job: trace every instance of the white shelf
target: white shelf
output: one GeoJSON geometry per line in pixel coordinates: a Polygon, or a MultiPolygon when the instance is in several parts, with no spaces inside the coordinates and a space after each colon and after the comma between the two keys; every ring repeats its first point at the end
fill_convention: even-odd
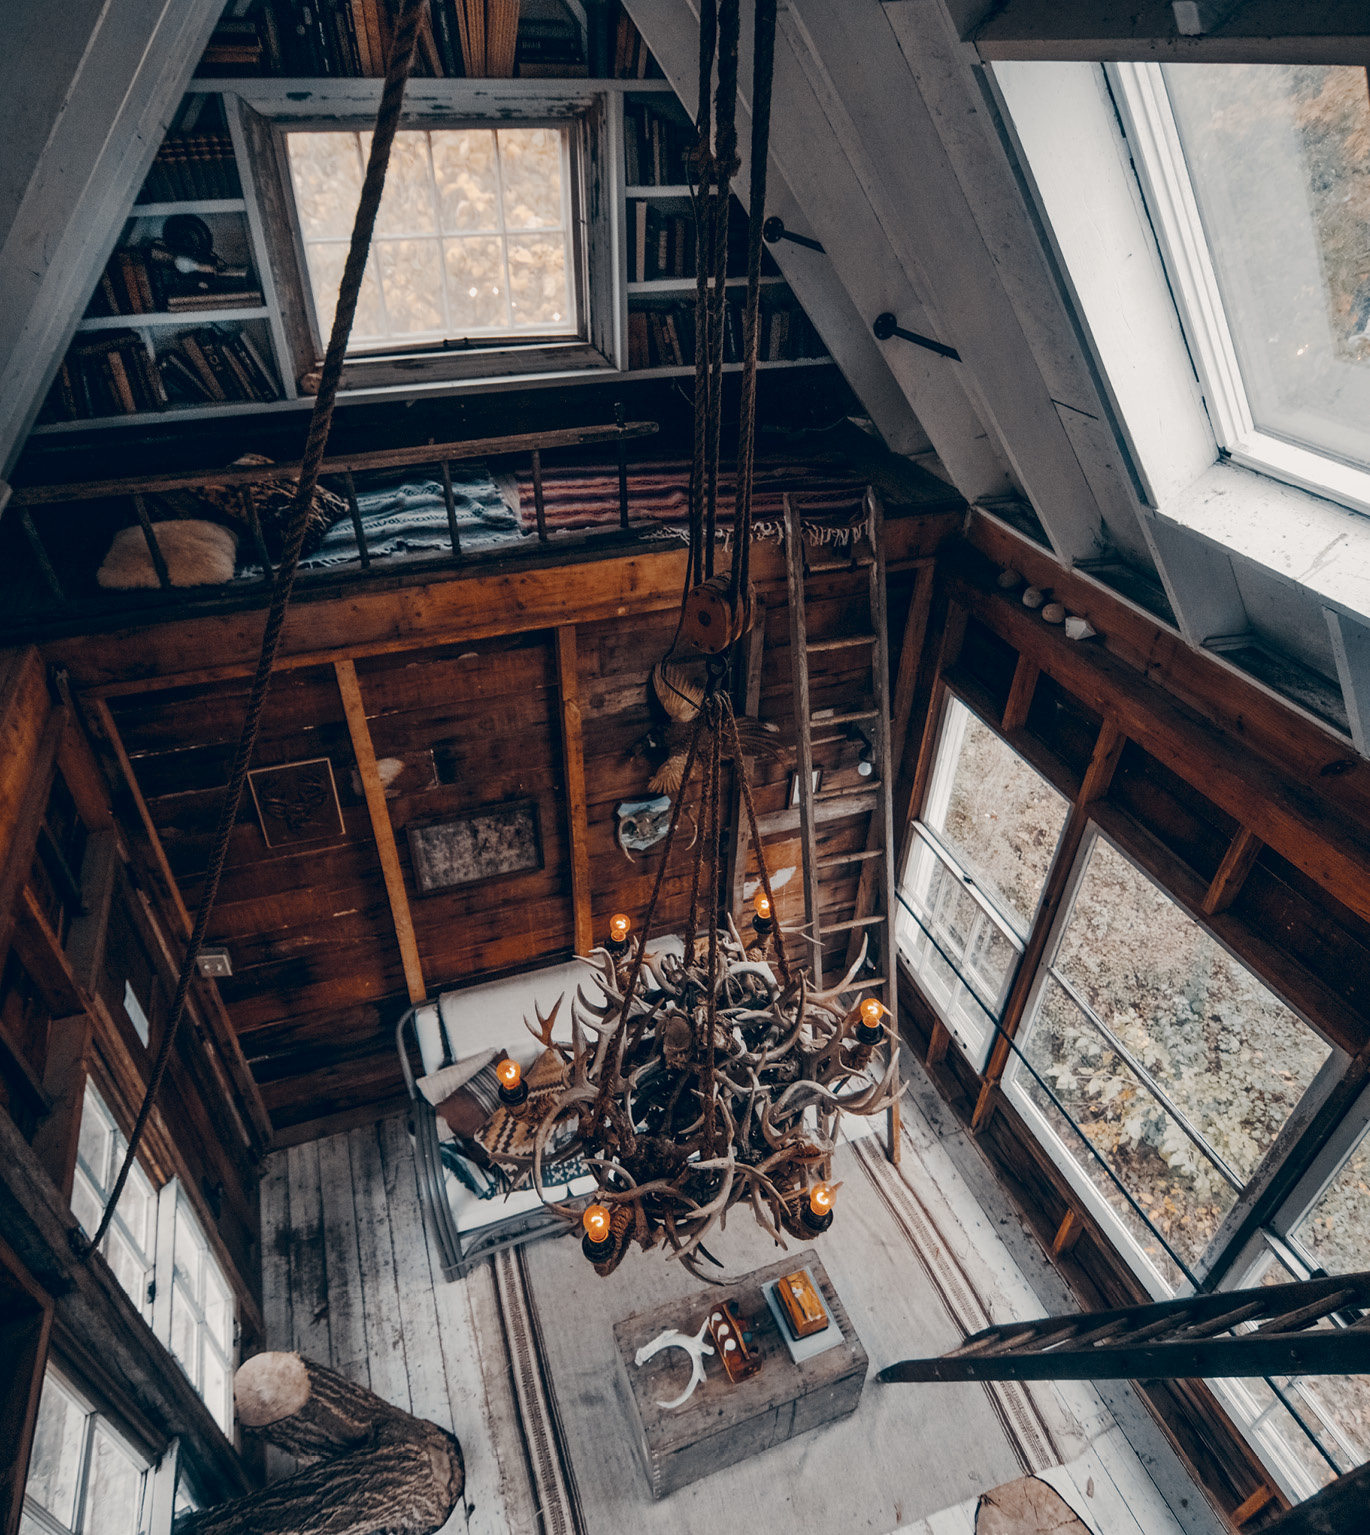
{"type": "Polygon", "coordinates": [[[130,219],[162,217],[178,214],[193,214],[197,215],[239,213],[247,211],[244,198],[232,198],[168,201],[134,205],[129,214],[130,219]]]}
{"type": "MultiPolygon", "coordinates": [[[[696,292],[696,279],[692,277],[683,278],[674,277],[632,282],[626,284],[628,295],[660,293],[687,292],[692,293],[696,292]]],[[[763,286],[785,284],[784,276],[776,274],[761,276],[760,281],[763,286]]],[[[745,276],[727,278],[724,285],[728,288],[744,288],[748,280],[745,276]]]]}
{"type": "Polygon", "coordinates": [[[629,199],[638,199],[659,198],[677,200],[690,200],[693,189],[687,185],[648,185],[646,186],[629,186],[625,188],[625,197],[629,199]]]}
{"type": "Polygon", "coordinates": [[[271,311],[263,306],[210,308],[176,312],[153,312],[131,315],[102,316],[83,319],[77,327],[77,332],[102,331],[125,328],[136,329],[147,327],[191,326],[231,321],[268,319],[271,311]]]}

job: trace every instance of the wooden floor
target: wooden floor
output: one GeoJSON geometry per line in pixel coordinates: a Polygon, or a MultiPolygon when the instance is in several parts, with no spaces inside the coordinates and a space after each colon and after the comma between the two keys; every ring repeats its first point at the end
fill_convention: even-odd
{"type": "MultiPolygon", "coordinates": [[[[465,1281],[444,1283],[421,1220],[412,1148],[401,1117],[279,1152],[269,1160],[263,1182],[264,1307],[270,1347],[293,1348],[346,1374],[395,1404],[455,1431],[467,1462],[467,1503],[448,1524],[446,1535],[539,1535],[549,1527],[529,1478],[511,1364],[493,1268],[485,1262],[465,1281]]],[[[1110,1388],[1110,1405],[1089,1385],[1056,1386],[1061,1408],[1076,1426],[1062,1465],[1042,1472],[1098,1535],[1214,1535],[1222,1529],[1199,1493],[1124,1388],[1110,1388]]],[[[985,1211],[992,1196],[959,1166],[929,1099],[916,1092],[905,1100],[906,1152],[904,1176],[941,1199],[942,1233],[994,1302],[996,1316],[1042,1314],[1043,1306],[1009,1247],[1002,1211],[985,1211]]],[[[903,1535],[972,1535],[975,1499],[912,1522],[889,1525],[903,1535]]],[[[289,1468],[283,1457],[273,1462],[276,1475],[289,1468]]]]}

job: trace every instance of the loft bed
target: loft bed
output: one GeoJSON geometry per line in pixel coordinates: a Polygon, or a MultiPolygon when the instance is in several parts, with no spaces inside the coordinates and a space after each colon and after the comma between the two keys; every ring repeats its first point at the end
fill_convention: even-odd
{"type": "MultiPolygon", "coordinates": [[[[632,422],[330,457],[324,461],[299,577],[301,592],[327,593],[363,580],[435,574],[504,560],[687,537],[690,469],[686,459],[652,451],[656,422],[632,422]]],[[[15,629],[78,632],[267,604],[299,465],[255,458],[224,469],[16,488],[0,530],[0,600],[15,629]]],[[[783,525],[782,493],[801,495],[805,518],[817,538],[841,540],[843,528],[858,514],[866,480],[838,452],[759,458],[754,479],[755,537],[779,539],[783,525]]],[[[732,479],[725,472],[719,486],[721,536],[727,539],[731,519],[732,479]]]]}

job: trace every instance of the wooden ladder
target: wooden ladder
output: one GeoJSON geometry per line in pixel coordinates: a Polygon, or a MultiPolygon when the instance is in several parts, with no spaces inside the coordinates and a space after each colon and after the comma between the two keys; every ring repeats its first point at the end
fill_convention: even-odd
{"type": "Polygon", "coordinates": [[[1102,1379],[1187,1379],[1314,1374],[1360,1374],[1370,1372],[1370,1316],[1360,1315],[1370,1304],[1370,1271],[1251,1289],[1199,1295],[1173,1301],[989,1327],[944,1356],[901,1361],[878,1372],[882,1382],[1102,1379]]]}
{"type": "MultiPolygon", "coordinates": [[[[819,990],[824,986],[824,938],[840,934],[864,935],[878,954],[877,975],[855,981],[850,991],[871,991],[885,1005],[893,1038],[898,1039],[897,974],[894,947],[894,864],[893,781],[890,746],[891,703],[882,502],[873,488],[867,488],[864,499],[864,532],[871,553],[856,558],[868,571],[870,629],[866,632],[816,639],[808,637],[805,601],[806,559],[799,511],[788,495],[784,496],[785,533],[805,921],[812,954],[812,974],[819,990]],[[810,706],[809,655],[866,648],[870,656],[872,705],[828,714],[815,721],[810,706]],[[874,783],[867,779],[855,786],[815,789],[813,782],[813,728],[846,727],[865,724],[871,729],[874,783]],[[879,861],[880,878],[874,883],[878,910],[856,913],[849,919],[821,926],[820,877],[825,868],[879,861]],[[817,845],[818,807],[868,795],[877,795],[865,848],[820,858],[817,845]]],[[[898,1099],[889,1111],[888,1154],[892,1163],[900,1160],[898,1099]]]]}

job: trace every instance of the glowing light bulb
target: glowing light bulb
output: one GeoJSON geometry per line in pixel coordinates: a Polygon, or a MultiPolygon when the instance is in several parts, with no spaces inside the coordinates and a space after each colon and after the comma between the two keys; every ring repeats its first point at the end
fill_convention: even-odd
{"type": "Polygon", "coordinates": [[[819,1183],[810,1191],[809,1200],[809,1206],[814,1216],[820,1219],[831,1213],[834,1201],[834,1193],[831,1185],[824,1183],[819,1183]]]}
{"type": "Polygon", "coordinates": [[[753,902],[756,916],[764,921],[770,920],[772,913],[772,904],[763,887],[756,892],[753,902]]]}
{"type": "Polygon", "coordinates": [[[517,1088],[521,1079],[521,1068],[517,1062],[511,1059],[506,1059],[499,1063],[496,1069],[496,1074],[501,1086],[507,1091],[511,1091],[517,1088]]]}
{"type": "Polygon", "coordinates": [[[616,944],[622,944],[626,939],[632,925],[631,920],[627,915],[620,913],[612,916],[609,923],[610,940],[616,944]]]}
{"type": "Polygon", "coordinates": [[[868,997],[861,1003],[860,1012],[862,1025],[869,1030],[878,1029],[884,1010],[883,1006],[876,998],[868,997]]]}
{"type": "Polygon", "coordinates": [[[608,1239],[610,1232],[610,1212],[607,1207],[599,1204],[591,1204],[585,1210],[582,1219],[585,1234],[592,1243],[599,1245],[608,1239]]]}

